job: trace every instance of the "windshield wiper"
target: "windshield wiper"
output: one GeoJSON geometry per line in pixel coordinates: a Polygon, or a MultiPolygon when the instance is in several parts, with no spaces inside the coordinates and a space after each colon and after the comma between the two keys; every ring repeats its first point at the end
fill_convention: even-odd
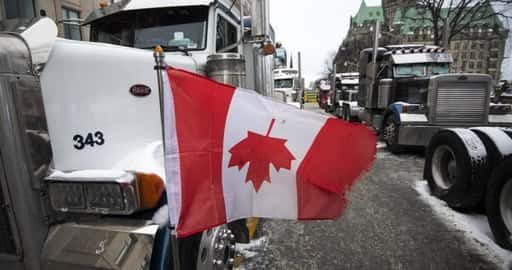
{"type": "MultiPolygon", "coordinates": [[[[173,52],[177,51],[182,52],[187,56],[190,56],[189,52],[185,47],[181,46],[176,46],[160,45],[164,51],[173,52]]],[[[141,49],[153,49],[157,46],[155,45],[156,46],[139,47],[141,49]]]]}

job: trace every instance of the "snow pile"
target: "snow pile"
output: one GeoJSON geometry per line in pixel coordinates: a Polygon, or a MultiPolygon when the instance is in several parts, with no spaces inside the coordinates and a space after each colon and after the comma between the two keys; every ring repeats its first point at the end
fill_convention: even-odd
{"type": "MultiPolygon", "coordinates": [[[[243,256],[244,260],[247,260],[255,257],[265,250],[267,247],[269,241],[268,237],[264,236],[263,237],[256,239],[251,240],[250,243],[246,244],[240,243],[236,243],[235,249],[236,253],[242,256],[243,256]]],[[[235,270],[247,270],[246,266],[243,263],[242,265],[235,267],[235,270]]]]}
{"type": "Polygon", "coordinates": [[[505,269],[512,269],[512,252],[501,248],[494,242],[494,238],[488,223],[486,216],[477,214],[464,214],[457,212],[452,209],[444,202],[431,195],[426,181],[416,182],[415,190],[420,194],[420,198],[430,205],[435,212],[444,220],[447,225],[452,226],[464,232],[464,234],[481,244],[476,246],[481,249],[482,245],[490,255],[495,257],[502,261],[505,269]]]}

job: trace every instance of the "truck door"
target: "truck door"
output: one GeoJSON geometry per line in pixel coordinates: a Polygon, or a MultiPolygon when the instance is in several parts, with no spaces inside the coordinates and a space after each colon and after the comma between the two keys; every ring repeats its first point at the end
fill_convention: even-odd
{"type": "Polygon", "coordinates": [[[6,34],[0,33],[0,269],[17,269],[35,270],[40,269],[40,252],[48,230],[48,214],[44,212],[44,190],[41,186],[40,180],[44,175],[51,158],[51,152],[47,138],[47,132],[38,77],[32,74],[32,68],[28,49],[22,39],[14,34],[6,34]]]}

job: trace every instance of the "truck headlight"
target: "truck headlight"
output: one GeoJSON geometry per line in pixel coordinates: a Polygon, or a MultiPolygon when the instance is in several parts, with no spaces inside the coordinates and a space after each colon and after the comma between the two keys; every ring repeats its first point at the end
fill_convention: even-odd
{"type": "Polygon", "coordinates": [[[94,180],[89,179],[85,180],[78,177],[74,179],[71,177],[49,177],[45,179],[48,186],[49,196],[52,207],[57,211],[65,212],[103,214],[129,215],[139,210],[155,207],[159,200],[163,192],[164,188],[163,182],[160,177],[153,175],[127,173],[119,177],[94,180]]]}

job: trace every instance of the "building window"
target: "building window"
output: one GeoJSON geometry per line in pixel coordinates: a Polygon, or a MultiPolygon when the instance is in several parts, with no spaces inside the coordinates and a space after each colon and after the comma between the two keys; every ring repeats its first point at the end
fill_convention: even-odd
{"type": "Polygon", "coordinates": [[[476,49],[477,47],[477,45],[474,41],[471,45],[471,49],[476,49]]]}
{"type": "Polygon", "coordinates": [[[479,59],[484,59],[484,53],[485,52],[481,51],[479,53],[479,59]]]}
{"type": "Polygon", "coordinates": [[[469,69],[474,69],[475,65],[474,66],[474,62],[469,62],[469,69]]]}
{"type": "Polygon", "coordinates": [[[483,67],[483,65],[481,61],[477,62],[477,67],[478,69],[482,69],[483,67]]]}
{"type": "Polygon", "coordinates": [[[485,49],[485,44],[484,43],[480,43],[480,49],[485,49]]]}
{"type": "Polygon", "coordinates": [[[475,52],[471,52],[470,55],[470,59],[475,59],[476,57],[475,52]]]}
{"type": "Polygon", "coordinates": [[[217,26],[216,49],[218,53],[219,51],[226,52],[238,52],[238,47],[236,46],[238,42],[238,28],[221,15],[217,15],[217,26]]]}
{"type": "Polygon", "coordinates": [[[80,26],[79,24],[80,14],[78,11],[63,7],[62,10],[62,15],[64,30],[64,37],[68,39],[78,40],[82,40],[80,26]]]}
{"type": "MultiPolygon", "coordinates": [[[[25,18],[31,18],[35,16],[34,11],[34,7],[33,0],[4,0],[0,2],[0,8],[2,8],[2,4],[5,11],[5,15],[6,19],[25,18]]],[[[0,20],[2,20],[2,10],[0,10],[0,20]]]]}
{"type": "Polygon", "coordinates": [[[468,48],[468,44],[465,42],[463,45],[463,50],[467,50],[468,48]]]}

